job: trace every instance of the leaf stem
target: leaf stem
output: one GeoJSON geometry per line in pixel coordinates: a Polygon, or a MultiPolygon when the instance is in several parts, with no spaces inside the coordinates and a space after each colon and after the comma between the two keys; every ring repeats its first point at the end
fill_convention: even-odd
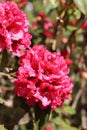
{"type": "Polygon", "coordinates": [[[2,54],[2,57],[0,65],[0,71],[3,72],[8,62],[8,57],[7,50],[4,50],[2,54]]]}

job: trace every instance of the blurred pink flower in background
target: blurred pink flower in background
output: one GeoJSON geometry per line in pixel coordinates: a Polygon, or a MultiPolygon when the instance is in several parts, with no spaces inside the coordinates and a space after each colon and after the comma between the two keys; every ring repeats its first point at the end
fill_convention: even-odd
{"type": "Polygon", "coordinates": [[[43,31],[43,35],[45,35],[45,36],[50,38],[54,37],[54,29],[55,25],[51,20],[49,17],[50,16],[48,16],[44,13],[43,12],[39,12],[39,14],[38,14],[36,19],[32,24],[32,29],[34,30],[38,28],[36,27],[41,27],[41,28],[43,31]]]}
{"type": "Polygon", "coordinates": [[[73,62],[70,58],[70,53],[67,49],[63,49],[62,51],[61,49],[61,55],[65,58],[66,64],[70,67],[71,66],[73,62]]]}
{"type": "Polygon", "coordinates": [[[22,8],[22,7],[26,6],[27,2],[29,1],[27,0],[22,0],[18,2],[18,7],[22,8]]]}
{"type": "Polygon", "coordinates": [[[55,26],[55,24],[49,21],[47,22],[45,22],[43,27],[44,31],[44,35],[48,37],[53,37],[54,35],[54,30],[53,30],[55,26]]]}
{"type": "Polygon", "coordinates": [[[82,29],[87,29],[87,21],[84,21],[80,27],[82,29]]]}
{"type": "Polygon", "coordinates": [[[25,6],[26,6],[26,5],[28,1],[29,0],[6,0],[4,1],[9,1],[11,3],[16,3],[17,4],[19,8],[21,8],[25,6]]]}
{"type": "Polygon", "coordinates": [[[53,128],[49,125],[50,126],[47,126],[43,129],[46,130],[53,130],[53,128]]]}

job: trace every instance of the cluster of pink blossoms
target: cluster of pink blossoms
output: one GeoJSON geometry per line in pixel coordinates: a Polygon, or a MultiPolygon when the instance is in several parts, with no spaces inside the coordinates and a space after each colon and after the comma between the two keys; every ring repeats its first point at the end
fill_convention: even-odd
{"type": "Polygon", "coordinates": [[[35,21],[34,21],[32,25],[32,29],[35,30],[39,27],[40,29],[40,26],[42,30],[43,28],[43,34],[47,37],[51,38],[54,37],[54,29],[55,25],[47,15],[42,12],[40,12],[37,17],[35,21]]]}
{"type": "Polygon", "coordinates": [[[29,24],[25,14],[20,10],[19,9],[16,4],[8,2],[4,2],[0,3],[0,51],[1,53],[4,49],[8,49],[13,55],[20,56],[23,50],[26,50],[24,49],[29,48],[31,37],[31,36],[28,30],[29,26],[29,24]]]}
{"type": "Polygon", "coordinates": [[[15,92],[17,95],[26,99],[27,104],[32,106],[36,104],[36,103],[41,107],[39,108],[43,109],[50,107],[53,110],[57,107],[61,106],[63,103],[65,99],[70,99],[70,95],[72,91],[72,82],[70,78],[68,76],[69,70],[67,66],[66,62],[62,56],[58,53],[54,52],[52,53],[46,49],[41,45],[36,45],[31,49],[26,51],[24,55],[20,57],[20,66],[16,74],[17,78],[14,80],[15,86],[15,92]]]}

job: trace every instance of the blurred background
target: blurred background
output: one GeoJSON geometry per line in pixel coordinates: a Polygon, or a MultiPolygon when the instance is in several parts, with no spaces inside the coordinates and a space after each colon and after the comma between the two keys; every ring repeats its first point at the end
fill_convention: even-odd
{"type": "MultiPolygon", "coordinates": [[[[28,18],[30,26],[29,30],[32,35],[32,38],[31,47],[36,44],[43,44],[46,48],[52,52],[59,52],[65,59],[67,64],[70,69],[70,74],[69,74],[73,81],[74,86],[73,89],[72,96],[71,94],[72,100],[70,101],[65,101],[62,107],[61,108],[57,108],[54,112],[50,114],[49,120],[50,121],[46,122],[44,130],[87,130],[87,14],[87,1],[85,0],[84,1],[80,0],[25,0],[10,0],[10,2],[14,2],[17,3],[18,7],[25,12],[28,18]]],[[[7,65],[5,69],[5,72],[0,72],[0,126],[0,130],[6,130],[4,129],[13,130],[33,130],[32,128],[31,113],[33,113],[32,108],[30,108],[26,104],[24,100],[16,96],[13,90],[14,90],[13,78],[17,69],[19,65],[18,62],[18,58],[13,56],[9,53],[9,59],[6,58],[8,64],[7,65]]],[[[1,63],[2,54],[0,54],[0,61],[1,63]]]]}

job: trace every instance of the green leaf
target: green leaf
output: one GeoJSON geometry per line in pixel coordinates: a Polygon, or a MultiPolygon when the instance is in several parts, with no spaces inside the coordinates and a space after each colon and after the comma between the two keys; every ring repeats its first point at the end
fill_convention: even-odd
{"type": "Polygon", "coordinates": [[[40,3],[42,2],[36,0],[34,1],[33,2],[34,10],[36,14],[41,11],[42,12],[44,12],[45,8],[44,10],[44,5],[40,3]]]}
{"type": "Polygon", "coordinates": [[[20,130],[27,130],[26,126],[25,125],[21,125],[20,128],[20,130]]]}
{"type": "Polygon", "coordinates": [[[74,0],[74,2],[78,8],[82,13],[87,14],[87,0],[74,0]]]}
{"type": "Polygon", "coordinates": [[[73,14],[75,15],[76,19],[80,19],[81,15],[81,12],[79,10],[75,10],[75,12],[73,14]]]}
{"type": "Polygon", "coordinates": [[[73,110],[73,108],[69,106],[65,106],[64,108],[64,112],[70,114],[70,115],[74,115],[76,112],[74,108],[73,110]]]}
{"type": "Polygon", "coordinates": [[[4,102],[4,101],[0,96],[0,104],[3,104],[4,102]]]}
{"type": "Polygon", "coordinates": [[[55,4],[55,0],[50,0],[50,1],[54,6],[55,4]]]}
{"type": "Polygon", "coordinates": [[[77,27],[68,25],[67,28],[69,31],[73,31],[77,30],[77,27]]]}
{"type": "Polygon", "coordinates": [[[61,130],[71,130],[71,127],[67,122],[62,120],[61,125],[61,130]]]}
{"type": "Polygon", "coordinates": [[[61,109],[60,108],[56,108],[55,111],[57,113],[61,113],[61,109]]]}
{"type": "Polygon", "coordinates": [[[0,125],[0,130],[8,130],[3,126],[5,125],[0,125]]]}
{"type": "Polygon", "coordinates": [[[57,118],[53,118],[55,119],[53,120],[56,125],[60,125],[62,120],[61,121],[60,117],[55,117],[57,118]]]}
{"type": "Polygon", "coordinates": [[[46,15],[47,14],[49,13],[58,7],[58,2],[54,3],[56,4],[48,3],[45,10],[46,15]]]}
{"type": "Polygon", "coordinates": [[[31,23],[35,20],[34,19],[33,13],[28,11],[26,7],[24,11],[27,15],[27,16],[29,23],[31,23]]]}

